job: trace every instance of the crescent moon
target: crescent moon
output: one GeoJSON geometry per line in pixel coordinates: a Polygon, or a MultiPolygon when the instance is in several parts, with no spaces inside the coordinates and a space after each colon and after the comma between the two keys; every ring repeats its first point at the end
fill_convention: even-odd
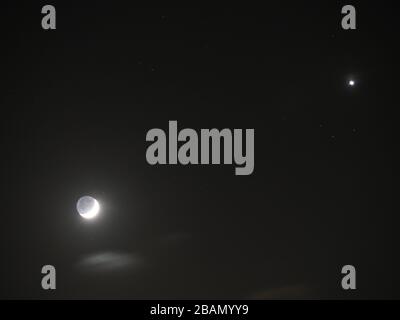
{"type": "Polygon", "coordinates": [[[85,218],[87,219],[91,219],[95,217],[98,213],[100,208],[99,204],[97,200],[93,200],[95,201],[92,209],[86,213],[81,215],[85,218]]]}
{"type": "Polygon", "coordinates": [[[98,201],[94,198],[90,196],[84,196],[79,199],[77,205],[76,203],[76,208],[81,217],[87,219],[92,219],[98,215],[100,209],[100,205],[98,201]]]}

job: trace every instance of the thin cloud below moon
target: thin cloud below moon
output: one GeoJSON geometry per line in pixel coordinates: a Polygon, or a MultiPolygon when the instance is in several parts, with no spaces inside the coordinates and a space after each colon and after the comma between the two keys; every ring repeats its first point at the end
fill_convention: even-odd
{"type": "Polygon", "coordinates": [[[78,268],[83,271],[92,272],[90,271],[105,272],[117,270],[125,270],[133,268],[138,267],[142,265],[143,261],[141,257],[134,255],[130,253],[124,253],[108,251],[106,252],[102,252],[85,256],[77,263],[78,268]]]}

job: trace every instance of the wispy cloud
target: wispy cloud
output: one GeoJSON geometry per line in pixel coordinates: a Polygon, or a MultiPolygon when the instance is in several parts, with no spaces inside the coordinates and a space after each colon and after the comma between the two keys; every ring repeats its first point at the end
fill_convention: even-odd
{"type": "Polygon", "coordinates": [[[84,256],[77,264],[78,268],[83,271],[104,271],[102,272],[117,270],[133,268],[142,265],[143,260],[140,256],[129,253],[124,253],[118,252],[108,251],[88,255],[84,256]]]}

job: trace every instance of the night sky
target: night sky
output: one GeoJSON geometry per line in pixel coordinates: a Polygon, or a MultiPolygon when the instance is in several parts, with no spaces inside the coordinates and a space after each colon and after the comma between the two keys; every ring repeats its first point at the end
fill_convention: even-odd
{"type": "Polygon", "coordinates": [[[118,1],[69,2],[53,1],[1,2],[1,182],[3,203],[0,210],[1,252],[0,279],[0,298],[75,299],[85,298],[140,299],[400,298],[398,214],[393,207],[394,91],[397,87],[394,70],[399,61],[393,51],[398,41],[397,19],[392,2],[316,1],[266,2],[265,6],[215,7],[141,7],[118,1]],[[168,130],[168,120],[177,120],[179,128],[230,128],[255,128],[255,170],[251,176],[234,176],[234,165],[149,165],[146,161],[146,133],[153,128],[168,130]],[[95,197],[101,205],[100,215],[89,222],[81,218],[76,209],[76,201],[85,194],[95,197]],[[357,290],[344,291],[341,287],[341,267],[348,264],[355,265],[357,272],[357,290]],[[57,272],[57,289],[46,291],[41,288],[41,267],[46,264],[55,265],[57,272]],[[46,4],[55,5],[57,12],[57,30],[41,29],[41,7],[46,4]],[[341,7],[351,3],[357,8],[357,30],[342,30],[341,7]],[[352,78],[355,86],[347,85],[352,78]]]}

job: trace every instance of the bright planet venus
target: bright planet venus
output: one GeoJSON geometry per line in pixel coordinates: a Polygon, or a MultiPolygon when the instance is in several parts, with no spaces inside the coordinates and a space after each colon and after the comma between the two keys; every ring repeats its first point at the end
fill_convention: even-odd
{"type": "Polygon", "coordinates": [[[77,205],[76,205],[78,213],[84,218],[87,219],[91,219],[97,216],[99,212],[100,208],[98,201],[94,198],[90,196],[83,196],[77,201],[77,205]]]}

